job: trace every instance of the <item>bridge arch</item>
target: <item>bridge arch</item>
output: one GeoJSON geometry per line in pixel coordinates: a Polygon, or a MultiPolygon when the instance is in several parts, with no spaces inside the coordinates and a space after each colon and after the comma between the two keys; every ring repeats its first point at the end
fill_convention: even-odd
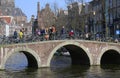
{"type": "Polygon", "coordinates": [[[7,54],[5,56],[3,60],[3,62],[1,66],[3,66],[0,68],[5,69],[5,65],[10,56],[15,53],[20,52],[24,53],[28,61],[28,67],[33,67],[37,68],[41,66],[40,65],[41,61],[39,55],[38,57],[38,53],[37,55],[36,52],[28,48],[15,48],[15,49],[11,51],[7,54]]]}
{"type": "MultiPolygon", "coordinates": [[[[99,55],[97,59],[97,65],[101,65],[101,62],[104,55],[111,52],[112,53],[115,55],[120,54],[120,49],[114,46],[110,46],[106,47],[102,49],[100,54],[99,55]]],[[[110,58],[109,61],[111,61],[110,58]]]]}
{"type": "MultiPolygon", "coordinates": [[[[61,48],[61,47],[68,47],[70,49],[70,47],[74,46],[73,47],[76,47],[78,49],[79,48],[79,50],[81,50],[84,51],[85,54],[86,54],[86,56],[88,57],[89,65],[92,65],[93,64],[92,58],[89,49],[79,43],[79,42],[75,42],[75,41],[67,41],[62,43],[57,46],[52,51],[48,58],[48,57],[47,66],[50,66],[50,63],[55,52],[57,51],[59,48],[61,48]],[[71,46],[69,47],[69,46],[71,46]]],[[[80,62],[81,60],[79,60],[80,62]]],[[[69,51],[69,50],[68,50],[69,51]]],[[[71,53],[70,54],[71,54],[71,53]]]]}

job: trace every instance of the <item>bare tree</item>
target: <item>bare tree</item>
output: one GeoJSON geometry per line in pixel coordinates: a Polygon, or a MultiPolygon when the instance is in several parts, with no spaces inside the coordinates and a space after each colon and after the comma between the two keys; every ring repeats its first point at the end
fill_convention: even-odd
{"type": "Polygon", "coordinates": [[[65,3],[68,5],[74,2],[74,0],[65,0],[65,3]]]}
{"type": "Polygon", "coordinates": [[[77,2],[84,3],[84,0],[65,0],[65,3],[68,5],[72,3],[77,2]]]}
{"type": "MultiPolygon", "coordinates": [[[[84,0],[65,0],[65,2],[68,6],[68,28],[76,30],[78,30],[82,29],[83,31],[83,27],[81,28],[80,28],[79,21],[80,21],[79,19],[79,15],[80,5],[79,4],[80,2],[83,6],[84,2],[84,0]],[[77,5],[77,6],[76,7],[76,5],[77,5]],[[79,28],[80,29],[78,29],[78,28],[79,28]]],[[[82,6],[81,6],[82,9],[84,7],[82,6]]]]}
{"type": "Polygon", "coordinates": [[[56,16],[57,16],[59,7],[58,6],[57,2],[55,1],[53,4],[53,11],[56,16]]]}
{"type": "Polygon", "coordinates": [[[101,9],[102,21],[101,20],[102,24],[102,31],[105,37],[108,37],[108,30],[106,18],[106,5],[105,0],[100,0],[101,5],[101,9]]]}

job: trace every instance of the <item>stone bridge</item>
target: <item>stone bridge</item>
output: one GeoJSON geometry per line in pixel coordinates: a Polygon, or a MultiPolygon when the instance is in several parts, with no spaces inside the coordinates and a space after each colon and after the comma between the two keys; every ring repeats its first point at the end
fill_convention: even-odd
{"type": "Polygon", "coordinates": [[[28,61],[28,66],[31,67],[38,67],[36,68],[43,67],[50,67],[51,60],[54,55],[55,52],[62,47],[64,47],[69,51],[71,58],[72,64],[80,64],[94,65],[109,64],[113,63],[116,64],[120,64],[120,44],[118,43],[114,43],[100,42],[94,41],[76,40],[56,40],[54,41],[45,41],[41,42],[23,43],[19,44],[3,45],[0,46],[0,69],[5,69],[5,65],[7,60],[8,60],[10,56],[17,52],[21,52],[24,53],[28,61]]]}

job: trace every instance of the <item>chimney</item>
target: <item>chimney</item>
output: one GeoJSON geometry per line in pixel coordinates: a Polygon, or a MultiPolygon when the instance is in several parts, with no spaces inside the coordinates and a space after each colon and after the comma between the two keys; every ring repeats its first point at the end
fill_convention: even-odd
{"type": "Polygon", "coordinates": [[[38,2],[37,5],[37,20],[39,18],[40,14],[40,2],[38,2]]]}
{"type": "Polygon", "coordinates": [[[37,11],[40,12],[40,2],[38,2],[37,5],[37,11]]]}

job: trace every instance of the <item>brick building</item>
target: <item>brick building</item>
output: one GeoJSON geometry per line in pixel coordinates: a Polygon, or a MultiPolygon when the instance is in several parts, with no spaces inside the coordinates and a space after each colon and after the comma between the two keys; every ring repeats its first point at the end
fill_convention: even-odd
{"type": "Polygon", "coordinates": [[[120,39],[120,0],[106,0],[106,16],[107,20],[108,30],[108,32],[109,30],[108,35],[114,37],[112,36],[117,37],[119,37],[120,39]]]}
{"type": "MultiPolygon", "coordinates": [[[[83,25],[79,22],[81,22],[80,19],[81,17],[80,16],[82,9],[83,8],[82,3],[75,2],[69,5],[68,6],[68,14],[69,28],[71,29],[75,29],[73,30],[79,29],[83,29],[82,26],[83,25]],[[80,17],[80,18],[79,19],[79,17],[80,17]],[[80,24],[81,24],[81,25],[80,26],[80,24]]],[[[83,16],[83,15],[82,14],[82,16],[83,16]]]]}
{"type": "Polygon", "coordinates": [[[14,21],[12,16],[0,16],[0,32],[1,30],[0,35],[10,36],[13,31],[14,21]]]}
{"type": "Polygon", "coordinates": [[[79,3],[73,3],[68,6],[68,16],[69,20],[68,20],[70,25],[75,28],[81,30],[85,32],[89,32],[93,34],[94,34],[94,38],[96,33],[101,33],[102,35],[102,37],[112,37],[114,38],[119,37],[120,39],[120,0],[93,0],[88,3],[85,3],[85,6],[83,2],[80,6],[79,3]],[[79,18],[79,19],[76,18],[80,17],[79,18]],[[81,9],[80,7],[81,5],[81,9]],[[78,8],[79,6],[79,10],[78,8]]]}
{"type": "Polygon", "coordinates": [[[65,28],[68,28],[69,23],[68,20],[68,11],[67,10],[59,9],[58,12],[58,14],[56,18],[56,22],[57,30],[61,29],[64,25],[65,28]]]}
{"type": "Polygon", "coordinates": [[[16,8],[15,5],[14,0],[0,0],[0,20],[1,18],[0,25],[0,29],[2,30],[1,33],[2,31],[1,35],[5,35],[6,33],[5,34],[6,24],[9,30],[6,30],[9,32],[9,36],[13,35],[14,30],[17,30],[19,33],[20,29],[23,29],[25,31],[25,35],[31,34],[32,32],[32,24],[27,22],[27,18],[25,14],[24,14],[20,8],[16,8]],[[3,31],[5,32],[2,32],[3,31]]]}
{"type": "Polygon", "coordinates": [[[37,14],[38,26],[40,29],[43,28],[49,27],[55,24],[55,23],[56,18],[54,17],[56,17],[52,10],[50,8],[49,4],[46,4],[45,8],[41,10],[40,9],[40,3],[38,1],[37,10],[37,14]]]}

